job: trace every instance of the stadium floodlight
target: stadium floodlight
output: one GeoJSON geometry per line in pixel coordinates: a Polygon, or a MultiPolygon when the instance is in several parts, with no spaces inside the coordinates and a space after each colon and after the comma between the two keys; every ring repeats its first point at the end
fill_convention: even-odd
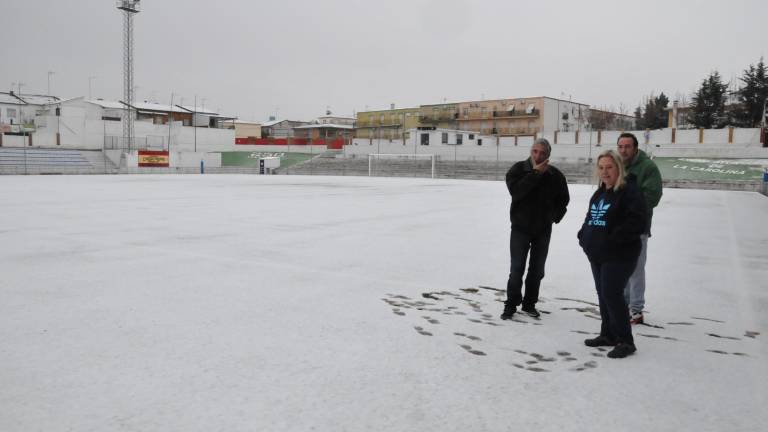
{"type": "Polygon", "coordinates": [[[369,176],[416,177],[426,177],[435,178],[435,162],[436,158],[434,154],[379,154],[375,153],[368,155],[369,176]]]}
{"type": "Polygon", "coordinates": [[[140,0],[117,0],[116,5],[118,9],[123,11],[123,49],[124,99],[123,101],[126,107],[123,111],[123,146],[127,146],[130,152],[134,138],[134,120],[130,110],[133,108],[134,79],[133,74],[133,59],[134,55],[133,51],[133,15],[139,12],[140,8],[139,6],[140,0]]]}

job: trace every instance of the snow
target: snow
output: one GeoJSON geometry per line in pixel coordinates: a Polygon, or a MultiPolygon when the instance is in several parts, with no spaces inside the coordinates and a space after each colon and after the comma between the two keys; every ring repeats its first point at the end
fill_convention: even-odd
{"type": "Polygon", "coordinates": [[[298,126],[293,129],[320,129],[325,128],[346,129],[355,129],[355,127],[351,125],[336,124],[330,123],[326,123],[322,124],[314,124],[298,126]]]}
{"type": "Polygon", "coordinates": [[[756,193],[667,189],[654,217],[654,234],[649,243],[647,304],[649,326],[633,327],[639,352],[624,360],[612,360],[581,342],[599,329],[599,321],[590,317],[596,297],[587,262],[575,240],[592,187],[571,184],[572,201],[564,222],[555,227],[541,297],[542,320],[499,321],[502,299],[493,288],[504,288],[508,266],[508,194],[502,182],[382,178],[220,175],[140,176],[0,176],[0,404],[0,431],[212,431],[341,431],[664,430],[765,430],[768,384],[768,261],[767,198],[756,193]]]}
{"type": "Polygon", "coordinates": [[[116,101],[98,100],[94,100],[90,99],[84,101],[86,102],[100,106],[103,108],[114,109],[125,109],[125,105],[123,103],[116,101]]]}

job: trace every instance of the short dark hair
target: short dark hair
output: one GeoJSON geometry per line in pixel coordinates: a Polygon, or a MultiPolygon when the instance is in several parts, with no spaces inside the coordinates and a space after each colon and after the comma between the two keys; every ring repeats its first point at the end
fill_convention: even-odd
{"type": "Polygon", "coordinates": [[[638,149],[639,144],[638,140],[634,134],[627,132],[625,132],[620,134],[617,140],[618,145],[618,141],[622,138],[631,138],[633,142],[634,148],[638,149]]]}

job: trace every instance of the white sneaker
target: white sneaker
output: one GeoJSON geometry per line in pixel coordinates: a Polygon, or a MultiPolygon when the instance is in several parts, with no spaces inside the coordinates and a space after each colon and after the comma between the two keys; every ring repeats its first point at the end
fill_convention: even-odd
{"type": "Polygon", "coordinates": [[[644,321],[644,317],[642,311],[638,312],[631,312],[630,315],[630,324],[634,325],[635,324],[642,324],[644,321]]]}

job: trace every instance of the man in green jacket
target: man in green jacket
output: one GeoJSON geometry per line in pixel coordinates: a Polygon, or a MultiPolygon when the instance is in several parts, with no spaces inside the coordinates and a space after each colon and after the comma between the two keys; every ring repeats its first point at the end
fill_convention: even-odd
{"type": "Polygon", "coordinates": [[[645,233],[641,236],[642,248],[637,265],[625,288],[624,294],[630,309],[630,319],[632,324],[644,323],[643,311],[645,304],[645,267],[647,252],[647,241],[651,234],[651,226],[653,210],[658,204],[662,195],[662,180],[658,167],[648,156],[645,152],[639,150],[638,141],[633,133],[622,133],[619,137],[617,143],[617,150],[622,157],[627,171],[627,175],[634,174],[637,178],[637,182],[645,197],[648,211],[645,233]]]}

